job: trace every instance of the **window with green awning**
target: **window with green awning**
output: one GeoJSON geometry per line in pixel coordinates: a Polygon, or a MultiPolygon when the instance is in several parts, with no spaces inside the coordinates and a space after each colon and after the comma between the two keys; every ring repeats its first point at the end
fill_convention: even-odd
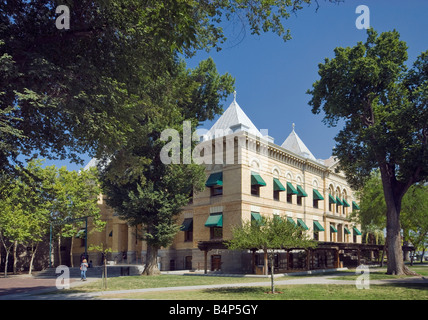
{"type": "Polygon", "coordinates": [[[294,226],[296,226],[296,222],[294,221],[292,217],[287,217],[287,221],[290,223],[294,226]]]}
{"type": "Polygon", "coordinates": [[[273,178],[273,181],[274,191],[285,191],[286,189],[280,181],[279,179],[275,178],[273,178]]]}
{"type": "Polygon", "coordinates": [[[336,226],[330,225],[330,231],[336,233],[338,232],[336,228],[334,227],[336,226]]]}
{"type": "Polygon", "coordinates": [[[185,218],[183,222],[180,229],[182,231],[186,231],[193,230],[193,218],[185,218]]]}
{"type": "Polygon", "coordinates": [[[298,194],[298,192],[291,183],[292,182],[287,182],[287,194],[298,194]]]}
{"type": "Polygon", "coordinates": [[[336,201],[337,205],[342,205],[343,207],[343,201],[342,203],[341,199],[336,196],[336,201]]]}
{"type": "Polygon", "coordinates": [[[212,173],[207,180],[205,185],[207,186],[205,187],[223,186],[223,176],[222,172],[218,172],[216,173],[212,173]]]}
{"type": "Polygon", "coordinates": [[[301,227],[305,230],[309,230],[309,229],[303,220],[298,218],[297,221],[297,225],[301,227]]]}
{"type": "Polygon", "coordinates": [[[344,230],[345,234],[351,234],[350,230],[346,227],[344,227],[344,230]]]}
{"type": "Polygon", "coordinates": [[[358,204],[354,201],[352,201],[353,209],[356,210],[360,210],[360,208],[358,204]]]}
{"type": "Polygon", "coordinates": [[[361,232],[355,227],[353,227],[354,234],[359,235],[361,235],[361,232]]]}
{"type": "Polygon", "coordinates": [[[222,220],[223,214],[221,213],[213,213],[215,214],[210,214],[210,215],[206,221],[205,223],[205,227],[223,227],[223,218],[222,220]]]}
{"type": "Polygon", "coordinates": [[[266,186],[266,182],[263,179],[259,174],[255,172],[251,172],[251,185],[254,186],[254,185],[261,186],[266,186]]]}
{"type": "Polygon", "coordinates": [[[344,199],[342,200],[344,207],[350,207],[349,203],[344,199]]]}
{"type": "Polygon", "coordinates": [[[251,220],[252,224],[253,222],[257,224],[257,225],[261,225],[262,221],[262,215],[261,217],[260,213],[255,212],[251,212],[251,220]]]}
{"type": "Polygon", "coordinates": [[[316,200],[324,200],[324,198],[317,189],[313,189],[313,199],[316,200]]]}
{"type": "Polygon", "coordinates": [[[303,197],[307,197],[308,196],[306,192],[305,191],[302,186],[298,185],[297,186],[297,196],[303,197]]]}
{"type": "Polygon", "coordinates": [[[330,194],[329,195],[329,203],[332,204],[336,204],[336,201],[334,197],[330,194]]]}
{"type": "Polygon", "coordinates": [[[313,221],[313,226],[315,231],[325,231],[325,230],[322,226],[318,221],[313,221]]]}

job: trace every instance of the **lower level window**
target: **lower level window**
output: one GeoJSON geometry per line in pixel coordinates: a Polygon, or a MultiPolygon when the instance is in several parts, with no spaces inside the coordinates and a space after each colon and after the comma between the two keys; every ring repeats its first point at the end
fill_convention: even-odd
{"type": "Polygon", "coordinates": [[[221,227],[211,227],[210,230],[210,238],[211,240],[216,239],[222,239],[223,237],[223,228],[221,227]]]}

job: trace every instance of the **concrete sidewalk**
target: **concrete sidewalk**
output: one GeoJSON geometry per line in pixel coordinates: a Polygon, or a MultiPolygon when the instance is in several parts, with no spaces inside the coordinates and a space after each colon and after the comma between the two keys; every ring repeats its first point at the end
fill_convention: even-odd
{"type": "MultiPolygon", "coordinates": [[[[3,296],[9,300],[96,300],[103,299],[103,296],[118,294],[135,293],[158,292],[172,291],[193,290],[227,288],[250,287],[254,287],[258,286],[269,287],[271,282],[265,281],[263,282],[243,283],[225,284],[205,285],[187,286],[173,287],[151,288],[127,290],[105,291],[86,293],[74,293],[68,294],[64,293],[58,294],[39,295],[35,291],[34,294],[13,296],[3,296]]],[[[355,280],[336,280],[335,277],[343,276],[343,274],[339,275],[332,275],[327,275],[303,278],[279,280],[275,280],[275,285],[295,285],[314,284],[355,285],[355,280]]],[[[423,284],[428,285],[428,279],[421,277],[412,277],[412,278],[381,280],[371,280],[370,284],[404,283],[423,284]]]]}

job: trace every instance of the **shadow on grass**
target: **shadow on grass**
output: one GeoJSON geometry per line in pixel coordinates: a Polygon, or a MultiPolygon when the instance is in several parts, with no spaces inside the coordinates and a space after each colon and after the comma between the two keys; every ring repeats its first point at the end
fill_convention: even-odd
{"type": "MultiPolygon", "coordinates": [[[[223,288],[207,289],[203,290],[204,293],[216,295],[234,295],[238,294],[244,296],[242,297],[248,296],[266,294],[270,292],[270,287],[225,287],[223,288]]],[[[283,292],[279,293],[277,294],[281,294],[283,292]]]]}
{"type": "Polygon", "coordinates": [[[388,284],[381,284],[375,285],[381,287],[385,287],[385,289],[393,287],[405,289],[421,290],[426,291],[428,292],[428,283],[392,283],[388,284]]]}

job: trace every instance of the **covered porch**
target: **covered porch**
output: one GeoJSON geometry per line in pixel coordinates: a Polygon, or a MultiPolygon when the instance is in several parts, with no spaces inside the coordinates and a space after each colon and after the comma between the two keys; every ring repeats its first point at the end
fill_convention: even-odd
{"type": "MultiPolygon", "coordinates": [[[[274,273],[296,272],[301,271],[323,269],[330,269],[344,267],[356,267],[362,264],[381,264],[383,258],[385,249],[384,245],[352,243],[318,242],[318,247],[311,249],[295,248],[279,249],[275,251],[274,268],[274,273]]],[[[251,256],[251,266],[242,266],[242,270],[248,270],[254,274],[268,274],[271,267],[268,261],[267,254],[261,250],[253,249],[248,249],[251,256]]],[[[212,240],[210,241],[198,241],[198,247],[204,254],[204,274],[208,273],[208,253],[212,250],[228,250],[224,240],[212,240]]],[[[415,249],[411,246],[403,246],[403,251],[412,251],[415,249]]],[[[220,266],[218,270],[222,271],[220,266]]]]}

